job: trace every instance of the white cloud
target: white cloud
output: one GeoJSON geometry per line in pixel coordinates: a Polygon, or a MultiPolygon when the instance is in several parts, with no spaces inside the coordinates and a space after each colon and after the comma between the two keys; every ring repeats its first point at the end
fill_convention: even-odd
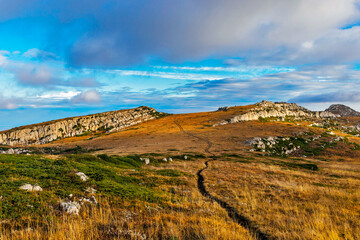
{"type": "Polygon", "coordinates": [[[82,93],[79,91],[70,91],[68,92],[61,92],[49,93],[41,95],[37,95],[36,98],[44,99],[61,100],[67,100],[71,99],[76,96],[82,93]]]}
{"type": "Polygon", "coordinates": [[[9,110],[18,108],[18,105],[19,99],[13,98],[6,98],[1,95],[1,92],[0,95],[0,109],[7,109],[9,110]]]}
{"type": "Polygon", "coordinates": [[[168,79],[189,80],[198,80],[196,81],[208,79],[209,80],[216,80],[224,78],[224,76],[219,76],[202,74],[188,73],[182,73],[162,72],[153,72],[145,71],[125,70],[111,70],[106,72],[111,73],[115,73],[126,76],[137,76],[152,77],[156,77],[168,79]]]}
{"type": "Polygon", "coordinates": [[[83,92],[82,92],[75,96],[71,99],[71,102],[75,104],[90,104],[97,103],[101,102],[101,96],[99,92],[95,90],[91,90],[83,92]]]}
{"type": "Polygon", "coordinates": [[[0,67],[2,67],[6,64],[7,60],[7,57],[0,54],[0,67]]]}
{"type": "Polygon", "coordinates": [[[55,54],[50,52],[45,51],[35,48],[31,49],[30,49],[24,53],[23,54],[24,57],[30,58],[43,60],[52,59],[56,59],[59,57],[55,54]]]}
{"type": "MultiPolygon", "coordinates": [[[[164,69],[178,70],[193,71],[197,71],[224,72],[238,72],[240,73],[245,72],[264,71],[268,70],[269,71],[291,71],[295,69],[288,67],[277,67],[269,66],[241,65],[243,66],[231,67],[212,67],[204,66],[200,67],[180,66],[156,66],[153,68],[164,69]]],[[[231,59],[229,59],[230,61],[231,63],[231,59]]]]}
{"type": "Polygon", "coordinates": [[[39,65],[28,63],[18,63],[16,64],[12,64],[14,65],[9,68],[14,73],[17,80],[21,83],[25,85],[35,85],[46,86],[51,84],[56,78],[55,74],[52,68],[51,68],[46,65],[39,65]]]}

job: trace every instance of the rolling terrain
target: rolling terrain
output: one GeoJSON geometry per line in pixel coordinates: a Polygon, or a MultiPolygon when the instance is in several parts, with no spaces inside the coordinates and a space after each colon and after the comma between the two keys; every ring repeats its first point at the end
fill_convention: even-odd
{"type": "Polygon", "coordinates": [[[46,144],[3,146],[0,158],[1,185],[0,190],[0,231],[3,239],[359,239],[360,195],[360,133],[358,127],[360,117],[352,116],[341,117],[329,112],[313,112],[297,106],[280,103],[262,102],[254,105],[222,108],[214,112],[169,115],[163,114],[113,132],[100,128],[75,136],[66,137],[46,144]],[[20,188],[25,184],[40,186],[43,191],[26,191],[20,188]],[[66,206],[73,206],[74,212],[67,211],[66,206]],[[8,154],[11,149],[22,154],[8,154]],[[83,174],[88,178],[84,181],[79,177],[83,174]]]}

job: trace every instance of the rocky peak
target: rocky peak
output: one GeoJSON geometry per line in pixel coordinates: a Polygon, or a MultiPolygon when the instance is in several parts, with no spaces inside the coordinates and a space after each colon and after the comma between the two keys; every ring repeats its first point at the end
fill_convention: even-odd
{"type": "Polygon", "coordinates": [[[345,105],[339,104],[334,104],[324,111],[330,112],[334,114],[340,115],[342,117],[349,117],[360,116],[360,112],[358,112],[351,108],[345,105]]]}
{"type": "Polygon", "coordinates": [[[294,103],[278,102],[272,102],[263,100],[263,101],[255,104],[255,107],[250,109],[249,111],[241,115],[235,116],[228,120],[225,120],[219,123],[215,124],[215,126],[222,125],[230,123],[234,123],[242,121],[247,121],[258,120],[261,118],[278,118],[282,119],[286,117],[307,118],[332,118],[339,117],[339,115],[326,111],[320,111],[314,112],[298,105],[294,103]]]}

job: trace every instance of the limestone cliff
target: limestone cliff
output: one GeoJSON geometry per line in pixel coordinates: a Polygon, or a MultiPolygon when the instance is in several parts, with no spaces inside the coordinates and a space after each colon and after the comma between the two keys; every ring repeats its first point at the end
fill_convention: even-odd
{"type": "Polygon", "coordinates": [[[334,114],[330,112],[324,111],[311,111],[294,103],[286,103],[282,102],[280,103],[276,103],[268,101],[261,101],[263,102],[256,103],[255,107],[251,109],[247,112],[241,115],[235,116],[228,120],[223,121],[214,125],[214,126],[223,125],[231,123],[234,123],[242,121],[247,121],[258,120],[261,118],[283,118],[288,117],[311,118],[332,118],[339,117],[339,115],[334,114]]]}
{"type": "Polygon", "coordinates": [[[20,127],[5,131],[0,132],[0,145],[17,145],[44,144],[59,139],[81,135],[91,132],[103,130],[104,131],[117,131],[136,124],[156,118],[162,114],[156,111],[155,109],[144,106],[133,109],[116,111],[77,117],[69,118],[32,125],[20,127]]]}

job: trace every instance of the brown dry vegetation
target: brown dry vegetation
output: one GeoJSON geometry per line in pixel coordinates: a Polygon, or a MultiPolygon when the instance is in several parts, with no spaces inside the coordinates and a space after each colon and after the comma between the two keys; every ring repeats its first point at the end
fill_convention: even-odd
{"type": "Polygon", "coordinates": [[[142,153],[167,153],[169,149],[173,152],[181,153],[192,152],[204,152],[204,148],[206,143],[187,136],[180,132],[178,127],[173,121],[179,121],[185,130],[206,138],[211,139],[214,144],[212,148],[213,153],[219,152],[239,150],[246,150],[249,148],[244,142],[252,137],[278,135],[294,135],[299,132],[308,130],[305,127],[287,123],[275,123],[247,122],[216,127],[212,127],[212,125],[224,119],[228,119],[233,116],[244,112],[253,106],[246,106],[244,107],[234,107],[225,112],[206,112],[200,113],[171,115],[160,119],[150,121],[125,129],[120,132],[108,135],[104,135],[99,137],[88,136],[69,138],[54,142],[44,146],[55,146],[63,148],[71,148],[77,145],[85,148],[94,149],[102,149],[101,153],[126,155],[127,154],[142,153]]]}
{"type": "MultiPolygon", "coordinates": [[[[145,177],[149,179],[154,177],[151,172],[166,169],[170,169],[186,173],[175,182],[167,175],[158,179],[161,183],[157,190],[167,193],[165,204],[151,203],[144,201],[130,201],[100,196],[100,206],[84,209],[78,217],[63,215],[44,220],[38,227],[31,226],[32,231],[26,227],[11,232],[8,225],[2,224],[2,239],[141,239],[145,236],[149,239],[257,239],[247,229],[233,222],[224,210],[217,203],[202,196],[197,188],[197,171],[205,167],[204,162],[210,160],[209,166],[203,173],[207,190],[212,194],[236,208],[241,215],[249,219],[258,226],[260,230],[275,239],[360,239],[360,154],[343,143],[322,152],[320,156],[310,158],[296,157],[279,157],[256,153],[250,153],[246,140],[255,137],[278,136],[295,136],[301,132],[323,133],[325,129],[309,128],[309,122],[292,123],[286,122],[246,122],[216,127],[211,127],[212,124],[245,111],[250,107],[235,107],[226,112],[216,112],[172,115],[140,124],[110,135],[90,136],[64,139],[45,146],[50,147],[71,148],[77,145],[87,149],[102,149],[95,154],[101,153],[120,155],[157,153],[159,158],[182,154],[206,154],[208,158],[196,158],[191,161],[179,161],[142,167],[149,171],[145,177]],[[206,142],[182,133],[174,121],[179,122],[185,131],[213,142],[211,152],[217,156],[213,159],[205,152],[206,142]],[[308,169],[306,163],[315,165],[320,169],[314,170],[308,169]]],[[[350,137],[349,141],[360,142],[358,137],[350,137]]],[[[120,173],[125,176],[133,174],[127,171],[120,173]]]]}
{"type": "Polygon", "coordinates": [[[359,161],[347,160],[342,161],[332,160],[324,162],[312,159],[299,159],[251,158],[229,158],[212,162],[205,174],[209,191],[230,203],[240,211],[248,216],[260,225],[262,229],[278,239],[360,239],[359,209],[360,195],[359,189],[360,183],[359,173],[360,167],[359,161]],[[286,162],[304,162],[317,164],[321,170],[317,171],[287,167],[286,162]],[[277,165],[284,162],[285,164],[277,165]]]}

